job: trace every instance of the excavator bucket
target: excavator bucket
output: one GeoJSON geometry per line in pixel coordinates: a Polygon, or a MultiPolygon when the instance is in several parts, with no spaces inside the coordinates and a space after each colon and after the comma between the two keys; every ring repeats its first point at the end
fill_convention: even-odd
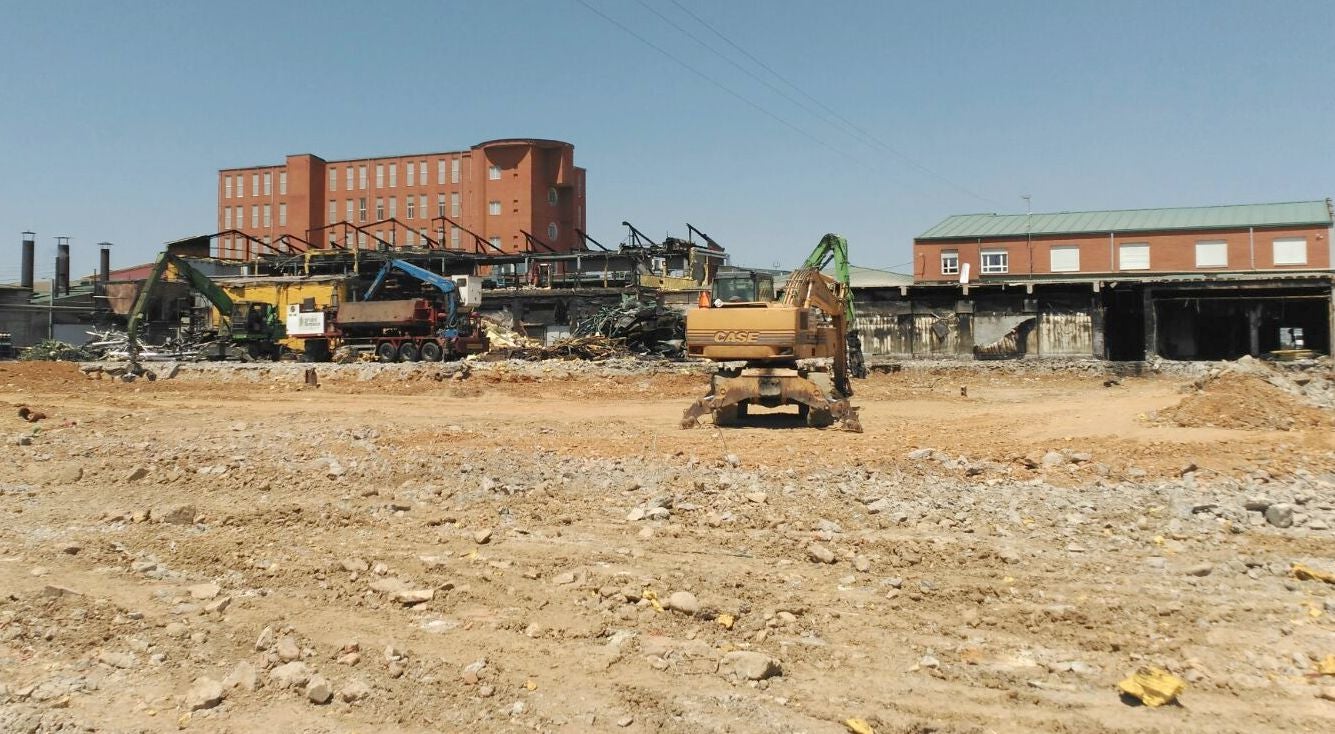
{"type": "MultiPolygon", "coordinates": [[[[810,427],[826,427],[837,424],[843,430],[860,433],[862,429],[856,410],[847,400],[827,387],[823,389],[815,380],[792,374],[746,374],[736,377],[714,376],[709,394],[693,403],[684,411],[681,423],[683,429],[699,426],[699,418],[707,413],[711,415],[716,426],[736,425],[742,421],[750,404],[759,404],[771,407],[796,404],[810,427]]],[[[766,372],[791,372],[788,370],[765,370],[766,372]]]]}

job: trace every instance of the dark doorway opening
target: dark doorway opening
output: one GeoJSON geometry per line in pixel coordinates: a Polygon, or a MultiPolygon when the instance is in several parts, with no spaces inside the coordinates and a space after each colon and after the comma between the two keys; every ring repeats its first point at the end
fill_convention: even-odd
{"type": "Polygon", "coordinates": [[[1146,358],[1143,289],[1138,285],[1122,283],[1103,289],[1105,345],[1107,359],[1117,361],[1140,361],[1146,358]]]}
{"type": "Polygon", "coordinates": [[[1330,301],[1328,296],[1308,295],[1273,296],[1268,294],[1176,294],[1155,300],[1158,323],[1159,351],[1165,358],[1177,360],[1231,360],[1247,355],[1262,357],[1275,350],[1301,348],[1329,354],[1330,350],[1329,315],[1330,301]]]}

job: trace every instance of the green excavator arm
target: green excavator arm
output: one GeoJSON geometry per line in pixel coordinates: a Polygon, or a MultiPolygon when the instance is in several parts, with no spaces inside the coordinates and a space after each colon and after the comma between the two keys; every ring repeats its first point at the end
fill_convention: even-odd
{"type": "Polygon", "coordinates": [[[173,267],[178,275],[184,278],[193,289],[205,297],[220,313],[220,333],[230,333],[233,301],[227,293],[204,274],[184,260],[168,252],[163,252],[158,257],[151,272],[141,288],[129,315],[127,326],[128,343],[131,359],[136,359],[138,354],[137,330],[144,312],[154,293],[164,280],[168,266],[173,267]]]}

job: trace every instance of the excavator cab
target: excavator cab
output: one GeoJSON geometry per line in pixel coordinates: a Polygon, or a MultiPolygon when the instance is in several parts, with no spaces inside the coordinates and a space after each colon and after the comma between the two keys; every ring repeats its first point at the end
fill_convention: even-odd
{"type": "Polygon", "coordinates": [[[772,275],[749,270],[722,271],[715,275],[713,287],[713,298],[715,302],[726,303],[753,302],[768,303],[775,299],[774,279],[772,275]]]}

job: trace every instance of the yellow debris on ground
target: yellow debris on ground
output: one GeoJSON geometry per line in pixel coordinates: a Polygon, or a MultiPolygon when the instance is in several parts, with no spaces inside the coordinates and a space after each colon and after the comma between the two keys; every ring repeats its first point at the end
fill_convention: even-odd
{"type": "Polygon", "coordinates": [[[717,623],[726,629],[730,630],[733,628],[735,620],[734,616],[726,613],[718,615],[717,623]]]}
{"type": "Polygon", "coordinates": [[[855,718],[849,718],[842,723],[851,734],[876,734],[866,720],[855,718]]]}
{"type": "Polygon", "coordinates": [[[1317,663],[1317,670],[1320,675],[1327,676],[1335,676],[1335,654],[1330,654],[1317,663]]]}
{"type": "Polygon", "coordinates": [[[1291,574],[1296,578],[1300,580],[1315,580],[1330,584],[1335,584],[1335,574],[1328,573],[1299,564],[1295,563],[1292,567],[1291,574]]]}
{"type": "Polygon", "coordinates": [[[1118,688],[1121,692],[1137,699],[1147,706],[1156,707],[1174,702],[1185,689],[1185,681],[1160,668],[1154,667],[1146,667],[1140,669],[1134,674],[1118,683],[1118,688]]]}

